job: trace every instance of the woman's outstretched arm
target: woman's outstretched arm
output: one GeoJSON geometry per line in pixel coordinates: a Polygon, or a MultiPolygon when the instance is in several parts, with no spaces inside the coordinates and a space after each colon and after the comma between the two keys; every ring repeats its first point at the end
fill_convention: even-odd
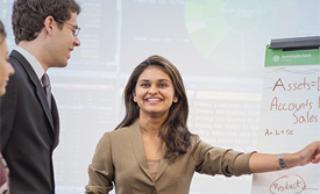
{"type": "Polygon", "coordinates": [[[311,163],[319,163],[320,161],[320,141],[316,141],[312,143],[311,143],[301,150],[297,152],[293,153],[276,154],[254,153],[251,157],[249,161],[249,166],[252,173],[268,172],[273,171],[290,168],[298,166],[302,166],[311,163]]]}

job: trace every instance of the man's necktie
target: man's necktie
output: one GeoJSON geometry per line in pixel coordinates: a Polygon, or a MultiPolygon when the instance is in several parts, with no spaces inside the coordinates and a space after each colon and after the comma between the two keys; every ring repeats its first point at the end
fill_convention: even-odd
{"type": "Polygon", "coordinates": [[[50,81],[49,77],[47,73],[44,73],[41,79],[43,86],[46,96],[48,104],[49,104],[49,108],[51,109],[51,88],[50,81]]]}

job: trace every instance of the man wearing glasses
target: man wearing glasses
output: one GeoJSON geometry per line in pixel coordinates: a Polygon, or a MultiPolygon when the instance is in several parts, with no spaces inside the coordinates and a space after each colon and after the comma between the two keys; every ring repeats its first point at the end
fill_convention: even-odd
{"type": "Polygon", "coordinates": [[[66,66],[74,48],[80,46],[80,41],[78,37],[79,28],[77,24],[77,17],[80,12],[80,6],[73,0],[15,0],[13,7],[12,20],[13,30],[17,47],[10,53],[9,60],[15,70],[15,74],[10,79],[7,86],[7,92],[3,97],[2,107],[0,109],[2,116],[2,121],[0,127],[0,146],[1,150],[10,170],[10,194],[55,194],[55,189],[52,156],[53,151],[58,144],[59,134],[59,118],[56,104],[50,90],[50,83],[46,71],[52,67],[64,67],[66,66]]]}

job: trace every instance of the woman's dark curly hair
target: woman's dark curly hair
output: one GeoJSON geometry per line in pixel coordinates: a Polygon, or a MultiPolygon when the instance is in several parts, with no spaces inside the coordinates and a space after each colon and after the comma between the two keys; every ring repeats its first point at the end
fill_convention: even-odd
{"type": "Polygon", "coordinates": [[[2,42],[6,37],[6,32],[3,24],[1,20],[0,21],[0,43],[2,43],[2,42]]]}

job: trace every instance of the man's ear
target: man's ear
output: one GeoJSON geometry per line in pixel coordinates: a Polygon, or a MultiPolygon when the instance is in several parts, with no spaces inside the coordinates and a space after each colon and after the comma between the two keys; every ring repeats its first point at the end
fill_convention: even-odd
{"type": "Polygon", "coordinates": [[[47,33],[48,34],[52,34],[53,30],[56,26],[55,27],[56,23],[53,17],[51,16],[47,16],[44,20],[43,25],[44,23],[44,29],[47,33]]]}

